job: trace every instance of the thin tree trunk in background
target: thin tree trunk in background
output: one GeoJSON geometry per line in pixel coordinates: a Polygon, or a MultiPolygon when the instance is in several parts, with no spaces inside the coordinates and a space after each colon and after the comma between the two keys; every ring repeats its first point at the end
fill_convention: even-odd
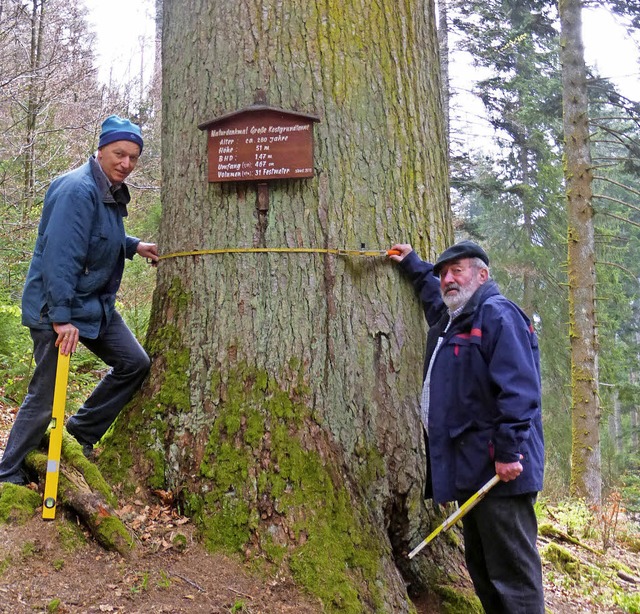
{"type": "Polygon", "coordinates": [[[622,414],[621,408],[621,404],[618,391],[614,389],[613,396],[613,401],[614,413],[613,413],[615,433],[615,449],[617,454],[621,455],[623,452],[622,414]]]}
{"type": "MultiPolygon", "coordinates": [[[[535,309],[535,283],[533,277],[534,273],[529,266],[523,270],[522,277],[522,308],[532,319],[535,309]]],[[[534,226],[532,216],[533,207],[531,201],[533,197],[532,190],[522,189],[518,195],[522,203],[523,219],[523,227],[527,237],[529,245],[535,245],[534,226]]],[[[525,135],[521,135],[521,145],[519,149],[520,162],[520,166],[522,174],[522,185],[526,187],[530,186],[532,182],[529,171],[529,157],[530,153],[525,135]]]]}
{"type": "Polygon", "coordinates": [[[448,149],[450,149],[450,110],[451,98],[449,68],[449,42],[448,11],[448,0],[437,0],[438,20],[438,44],[440,56],[441,86],[444,118],[448,149]]]}
{"type": "Polygon", "coordinates": [[[25,117],[24,170],[23,220],[24,220],[33,203],[35,188],[36,129],[40,108],[41,86],[42,77],[40,73],[42,58],[42,48],[45,14],[45,6],[46,0],[32,0],[31,29],[31,36],[29,60],[28,93],[27,107],[25,117]]]}
{"type": "Polygon", "coordinates": [[[600,410],[598,396],[598,356],[595,287],[596,281],[594,227],[592,201],[592,165],[590,153],[587,91],[581,17],[582,4],[580,0],[560,0],[559,7],[561,26],[561,51],[565,148],[565,174],[568,205],[568,268],[570,319],[572,414],[572,437],[571,492],[573,496],[584,498],[591,504],[601,505],[600,410]]]}
{"type": "MultiPolygon", "coordinates": [[[[423,433],[417,414],[425,337],[423,315],[410,286],[385,256],[372,258],[292,253],[174,257],[160,261],[148,345],[154,361],[148,387],[118,422],[106,455],[129,459],[151,487],[172,489],[198,524],[209,547],[287,563],[296,581],[321,598],[326,607],[339,603],[347,610],[355,603],[365,611],[409,612],[404,575],[418,594],[461,565],[460,551],[442,539],[428,555],[409,562],[405,555],[440,517],[423,500],[425,466],[423,433]]],[[[453,233],[448,198],[447,155],[433,2],[348,0],[337,3],[283,3],[278,0],[191,3],[188,12],[178,0],[163,0],[163,215],[159,242],[160,252],[251,246],[385,249],[397,241],[410,241],[423,256],[432,256],[451,242],[453,233]],[[197,129],[198,124],[251,105],[261,91],[269,105],[320,116],[315,130],[315,175],[312,179],[272,181],[270,186],[267,218],[257,208],[256,183],[207,183],[207,134],[197,129]]]]}

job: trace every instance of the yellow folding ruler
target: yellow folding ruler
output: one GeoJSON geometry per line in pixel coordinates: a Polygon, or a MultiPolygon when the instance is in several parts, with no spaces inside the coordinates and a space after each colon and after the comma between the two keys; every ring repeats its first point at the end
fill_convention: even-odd
{"type": "Polygon", "coordinates": [[[446,531],[482,500],[487,493],[501,480],[497,474],[486,483],[474,494],[467,500],[427,537],[407,555],[411,559],[430,542],[442,531],[446,531]]]}
{"type": "Polygon", "coordinates": [[[59,349],[54,393],[47,466],[44,494],[43,511],[42,515],[43,519],[54,519],[56,512],[62,439],[70,358],[70,354],[64,355],[59,349]]]}

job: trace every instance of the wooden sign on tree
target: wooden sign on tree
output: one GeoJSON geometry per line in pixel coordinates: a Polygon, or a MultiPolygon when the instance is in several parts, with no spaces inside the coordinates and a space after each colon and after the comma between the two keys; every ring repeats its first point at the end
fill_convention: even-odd
{"type": "Polygon", "coordinates": [[[313,164],[313,123],[320,121],[316,116],[264,105],[254,105],[200,124],[199,129],[208,131],[208,182],[215,182],[256,180],[261,182],[276,179],[313,177],[314,173],[313,164]]]}

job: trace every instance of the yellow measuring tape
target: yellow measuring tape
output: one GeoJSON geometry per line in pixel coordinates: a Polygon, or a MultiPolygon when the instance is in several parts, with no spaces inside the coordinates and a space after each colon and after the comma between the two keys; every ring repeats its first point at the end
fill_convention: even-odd
{"type": "Polygon", "coordinates": [[[70,354],[64,355],[59,349],[54,393],[47,466],[44,494],[43,508],[42,519],[55,519],[56,510],[63,428],[70,358],[70,354]]]}
{"type": "Polygon", "coordinates": [[[299,253],[322,254],[331,254],[341,256],[366,256],[371,257],[380,256],[399,255],[399,250],[357,250],[324,248],[221,248],[214,249],[187,251],[179,251],[173,252],[159,256],[159,260],[189,256],[227,254],[250,253],[299,253]]]}

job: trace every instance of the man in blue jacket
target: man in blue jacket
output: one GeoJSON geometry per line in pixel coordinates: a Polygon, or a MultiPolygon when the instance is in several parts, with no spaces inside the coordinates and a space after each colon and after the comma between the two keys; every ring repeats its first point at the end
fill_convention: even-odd
{"type": "Polygon", "coordinates": [[[103,122],[97,152],[83,166],[55,179],[46,194],[36,242],[22,297],[22,322],[29,327],[34,346],[35,369],[25,398],[14,423],[0,465],[0,481],[24,484],[27,480],[23,465],[25,456],[38,446],[50,422],[59,347],[65,356],[75,351],[79,341],[106,363],[110,370],[75,415],[68,419],[67,429],[80,443],[86,456],[90,457],[96,444],[140,386],[150,367],[150,360],[115,308],[116,293],[119,288],[126,258],[131,259],[137,253],[155,263],[158,259],[156,245],[126,235],[123,223],[130,197],[124,180],[134,169],[144,146],[139,126],[113,114],[103,122]]]}
{"type": "Polygon", "coordinates": [[[421,260],[408,243],[392,246],[401,253],[391,257],[411,281],[422,303],[429,326],[420,409],[427,450],[427,477],[426,494],[437,502],[464,501],[497,473],[501,480],[476,507],[463,517],[466,563],[476,591],[486,612],[493,614],[544,614],[541,562],[536,546],[537,530],[534,503],[543,481],[544,451],[541,415],[541,392],[538,343],[530,321],[520,308],[500,294],[497,285],[490,279],[487,255],[480,246],[470,241],[462,241],[444,251],[434,265],[421,260]]]}

